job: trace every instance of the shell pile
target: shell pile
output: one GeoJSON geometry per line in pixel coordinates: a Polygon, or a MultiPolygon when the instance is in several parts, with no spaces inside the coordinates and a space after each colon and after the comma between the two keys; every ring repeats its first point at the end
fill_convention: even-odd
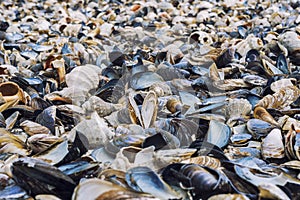
{"type": "Polygon", "coordinates": [[[77,0],[59,1],[25,0],[19,1],[5,0],[0,3],[0,199],[40,199],[105,200],[129,199],[133,200],[164,199],[196,200],[201,199],[299,199],[300,193],[300,4],[298,0],[211,0],[207,1],[169,0],[134,1],[128,0],[77,0]]]}

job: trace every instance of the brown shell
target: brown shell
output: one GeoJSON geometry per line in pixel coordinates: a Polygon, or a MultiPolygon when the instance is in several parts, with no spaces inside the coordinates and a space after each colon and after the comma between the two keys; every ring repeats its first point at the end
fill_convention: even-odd
{"type": "Polygon", "coordinates": [[[181,110],[182,109],[182,105],[180,101],[180,100],[172,98],[173,99],[169,99],[166,104],[167,109],[172,113],[174,113],[181,110]]]}
{"type": "Polygon", "coordinates": [[[256,105],[256,106],[260,106],[264,108],[268,108],[283,109],[290,105],[292,103],[298,98],[300,94],[300,90],[298,87],[294,86],[288,86],[281,89],[277,92],[272,95],[267,95],[259,101],[256,105]]]}
{"type": "Polygon", "coordinates": [[[253,115],[254,117],[255,118],[265,121],[272,124],[276,126],[280,126],[278,125],[278,121],[277,123],[271,115],[270,115],[266,109],[260,106],[256,106],[258,107],[255,107],[253,115]]]}
{"type": "Polygon", "coordinates": [[[221,165],[221,163],[219,159],[213,157],[207,156],[199,156],[195,157],[192,157],[186,160],[183,160],[182,163],[191,163],[198,164],[200,165],[209,167],[215,169],[219,168],[221,165]]]}

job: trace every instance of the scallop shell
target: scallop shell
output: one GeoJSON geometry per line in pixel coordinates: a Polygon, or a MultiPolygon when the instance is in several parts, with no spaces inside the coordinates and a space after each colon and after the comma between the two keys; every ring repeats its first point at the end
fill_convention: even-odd
{"type": "Polygon", "coordinates": [[[263,139],[261,146],[262,150],[262,156],[264,159],[271,158],[283,158],[285,155],[285,150],[280,129],[276,129],[278,128],[274,129],[263,139]]]}

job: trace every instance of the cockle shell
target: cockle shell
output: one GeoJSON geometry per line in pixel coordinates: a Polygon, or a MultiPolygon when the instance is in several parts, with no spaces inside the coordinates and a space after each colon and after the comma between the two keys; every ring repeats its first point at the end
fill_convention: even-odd
{"type": "Polygon", "coordinates": [[[87,98],[90,91],[90,90],[95,89],[98,87],[99,81],[100,80],[99,76],[101,72],[101,70],[98,66],[92,65],[82,65],[84,66],[79,66],[74,69],[69,73],[66,76],[66,83],[68,87],[65,88],[57,93],[64,97],[67,97],[71,99],[73,104],[77,105],[81,105],[87,98]]]}

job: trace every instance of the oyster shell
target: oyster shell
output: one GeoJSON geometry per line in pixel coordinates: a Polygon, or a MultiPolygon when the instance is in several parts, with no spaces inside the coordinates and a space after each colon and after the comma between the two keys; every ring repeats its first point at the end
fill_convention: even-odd
{"type": "Polygon", "coordinates": [[[262,151],[262,156],[264,159],[271,158],[283,158],[285,155],[285,150],[283,142],[283,140],[280,129],[275,128],[264,138],[261,145],[262,151]]]}

